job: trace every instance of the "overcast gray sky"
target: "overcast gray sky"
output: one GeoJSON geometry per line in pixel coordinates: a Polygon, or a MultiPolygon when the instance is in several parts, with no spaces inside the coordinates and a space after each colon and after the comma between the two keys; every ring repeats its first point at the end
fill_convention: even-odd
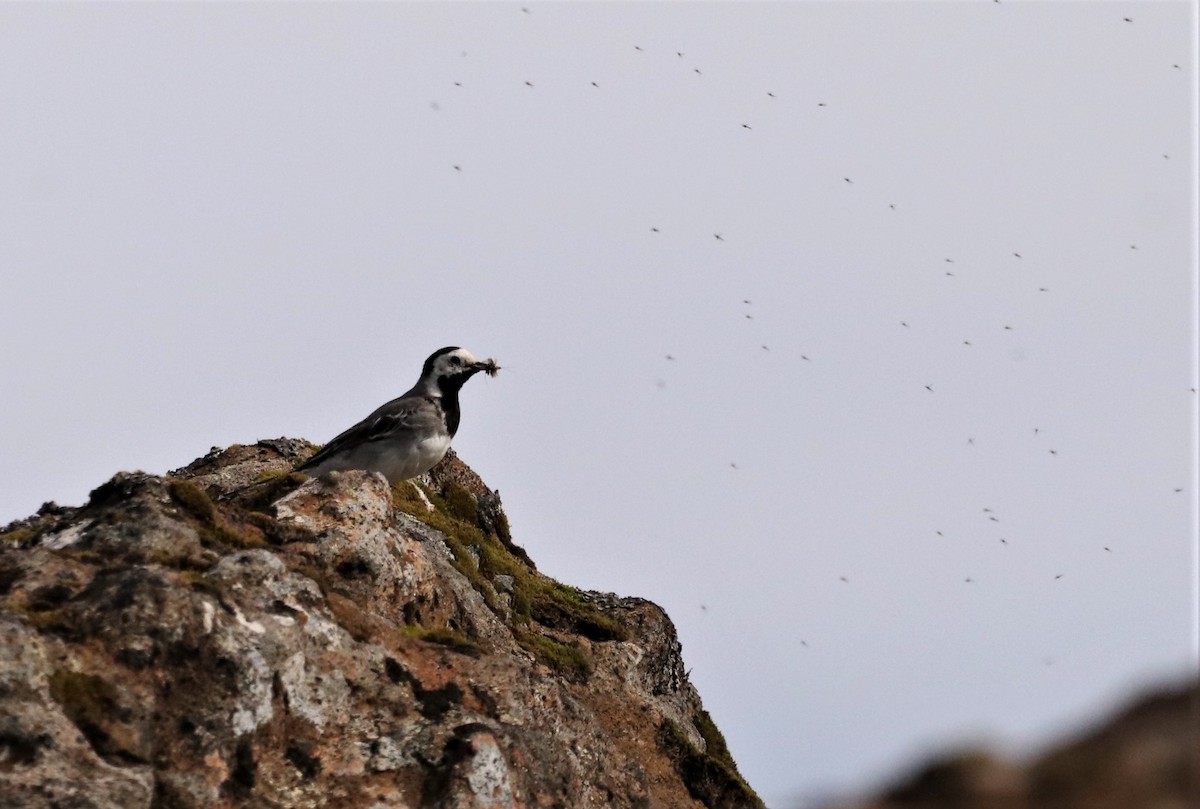
{"type": "Polygon", "coordinates": [[[1195,3],[958,3],[0,5],[0,380],[0,523],[28,514],[49,498],[70,505],[122,468],[164,473],[220,445],[288,434],[323,442],[410,386],[429,352],[456,343],[506,368],[465,388],[458,451],[503,496],[516,536],[544,571],[572,585],[646,597],[663,605],[678,625],[691,675],[747,777],[774,809],[883,779],[921,753],[959,740],[996,742],[1020,753],[1051,741],[1145,685],[1195,669],[1196,533],[1195,3]]]}

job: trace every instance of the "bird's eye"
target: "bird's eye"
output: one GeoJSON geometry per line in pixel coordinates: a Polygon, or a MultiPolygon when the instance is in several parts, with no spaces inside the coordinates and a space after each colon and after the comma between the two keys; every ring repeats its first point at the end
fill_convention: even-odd
{"type": "Polygon", "coordinates": [[[459,357],[455,356],[456,357],[452,357],[450,361],[454,365],[461,365],[462,360],[459,357]]]}

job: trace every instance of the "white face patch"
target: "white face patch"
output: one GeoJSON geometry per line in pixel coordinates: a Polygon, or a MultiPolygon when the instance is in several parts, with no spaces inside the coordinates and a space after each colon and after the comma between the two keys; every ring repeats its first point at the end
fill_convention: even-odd
{"type": "Polygon", "coordinates": [[[466,349],[461,348],[441,356],[436,360],[434,370],[436,376],[440,377],[453,376],[464,372],[477,362],[476,358],[466,349]]]}

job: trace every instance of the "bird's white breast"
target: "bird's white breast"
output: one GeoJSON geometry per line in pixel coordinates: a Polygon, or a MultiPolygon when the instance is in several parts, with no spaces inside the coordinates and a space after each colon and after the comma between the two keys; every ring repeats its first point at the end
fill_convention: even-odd
{"type": "Polygon", "coordinates": [[[443,458],[450,446],[451,441],[448,435],[443,434],[428,437],[409,445],[406,452],[397,452],[393,449],[380,458],[377,468],[394,484],[417,476],[427,471],[443,458]]]}

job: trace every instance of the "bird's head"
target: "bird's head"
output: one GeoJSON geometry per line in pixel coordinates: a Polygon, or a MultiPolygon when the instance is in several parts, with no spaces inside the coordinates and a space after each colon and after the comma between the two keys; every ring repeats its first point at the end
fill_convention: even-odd
{"type": "Polygon", "coordinates": [[[500,369],[493,359],[479,361],[465,348],[451,346],[441,349],[431,355],[425,362],[422,373],[422,381],[436,386],[443,391],[459,389],[470,377],[481,371],[494,375],[500,369]]]}

